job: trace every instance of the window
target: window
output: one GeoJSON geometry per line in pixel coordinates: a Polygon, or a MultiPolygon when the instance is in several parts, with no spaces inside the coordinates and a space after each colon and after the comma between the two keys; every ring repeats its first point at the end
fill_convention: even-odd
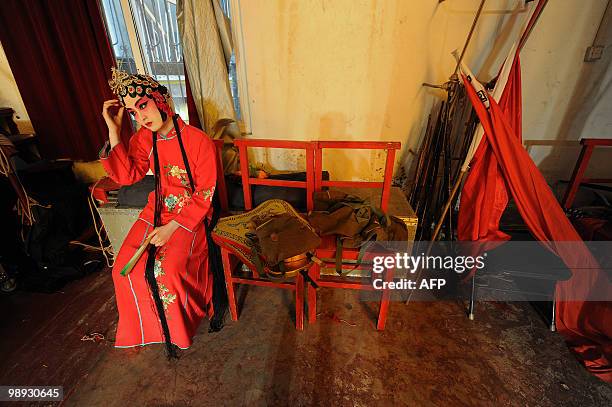
{"type": "Polygon", "coordinates": [[[136,73],[137,71],[132,49],[124,19],[122,8],[121,10],[120,0],[102,0],[103,9],[108,36],[110,42],[119,68],[131,73],[136,73]]]}
{"type": "Polygon", "coordinates": [[[138,72],[149,74],[166,87],[173,98],[175,109],[184,119],[188,120],[184,67],[176,14],[176,2],[171,0],[102,0],[102,5],[109,37],[119,68],[132,73],[138,72]]]}
{"type": "MultiPolygon", "coordinates": [[[[140,72],[150,75],[167,87],[173,98],[176,111],[187,121],[188,117],[183,55],[176,14],[176,0],[101,0],[108,35],[119,68],[132,73],[140,72]]],[[[231,92],[238,121],[242,118],[238,94],[235,53],[233,53],[228,71],[231,92]]],[[[227,17],[231,19],[230,0],[220,0],[219,4],[227,17]]]]}

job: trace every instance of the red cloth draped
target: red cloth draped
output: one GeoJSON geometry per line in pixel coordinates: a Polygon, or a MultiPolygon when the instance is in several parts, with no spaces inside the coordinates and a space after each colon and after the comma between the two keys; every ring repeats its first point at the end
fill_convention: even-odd
{"type": "MultiPolygon", "coordinates": [[[[100,146],[107,139],[108,131],[101,114],[103,100],[114,98],[107,83],[111,66],[116,65],[107,37],[98,2],[94,0],[56,0],[50,1],[28,0],[2,0],[0,11],[0,38],[32,124],[39,138],[41,153],[47,158],[95,159],[100,146]]],[[[124,130],[129,134],[129,122],[126,117],[124,130]]]]}
{"type": "Polygon", "coordinates": [[[508,236],[499,231],[499,219],[511,194],[520,214],[535,238],[560,257],[574,275],[567,281],[557,283],[557,307],[556,322],[559,331],[589,370],[604,380],[612,382],[612,303],[576,300],[589,297],[589,293],[598,288],[610,289],[610,283],[570,222],[541,174],[521,143],[521,98],[520,65],[518,55],[514,58],[512,70],[499,104],[488,95],[490,106],[488,110],[479,97],[468,78],[463,77],[469,97],[481,121],[485,135],[476,153],[462,192],[459,219],[459,239],[477,241],[508,240],[508,236]],[[564,297],[574,301],[563,301],[564,297]]]}
{"type": "MultiPolygon", "coordinates": [[[[507,240],[511,237],[499,230],[499,222],[508,202],[508,194],[506,184],[494,152],[489,143],[488,138],[484,136],[476,151],[470,166],[470,172],[465,182],[461,195],[461,203],[458,222],[458,234],[460,240],[485,241],[507,240]]],[[[521,89],[520,62],[518,56],[513,63],[504,92],[500,99],[499,106],[505,117],[509,118],[508,125],[511,130],[511,134],[521,145],[522,141],[521,89]]]]}

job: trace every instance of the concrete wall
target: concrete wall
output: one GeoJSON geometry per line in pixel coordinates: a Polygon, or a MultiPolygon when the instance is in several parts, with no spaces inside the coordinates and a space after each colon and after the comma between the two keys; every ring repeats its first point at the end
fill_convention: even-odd
{"type": "MultiPolygon", "coordinates": [[[[444,94],[421,87],[422,82],[443,83],[455,68],[451,51],[462,46],[479,3],[479,0],[447,0],[440,4],[435,0],[341,0],[281,1],[251,0],[239,2],[244,42],[246,64],[252,137],[298,139],[399,140],[406,147],[398,161],[404,162],[411,159],[410,148],[416,151],[431,105],[444,94]]],[[[549,2],[523,53],[524,123],[525,139],[557,139],[574,89],[579,78],[585,49],[592,42],[608,0],[590,0],[583,2],[568,0],[555,0],[549,2]]],[[[496,73],[526,12],[511,13],[521,2],[514,0],[488,0],[465,59],[482,80],[488,80],[496,73]]],[[[381,157],[342,153],[328,157],[325,164],[335,178],[346,177],[372,180],[378,175],[382,166],[381,157]]],[[[254,157],[279,169],[293,168],[304,163],[300,155],[256,152],[254,157]]],[[[553,172],[571,167],[577,156],[575,147],[571,154],[552,160],[548,165],[553,172]]],[[[604,102],[592,117],[593,126],[606,128],[610,115],[597,113],[605,106],[604,102]]],[[[539,163],[547,159],[546,148],[538,147],[533,150],[539,163]]],[[[566,137],[576,140],[583,134],[576,133],[566,137]]]]}
{"type": "Polygon", "coordinates": [[[34,132],[27,112],[17,86],[12,72],[7,60],[4,50],[0,43],[0,106],[13,108],[16,112],[15,121],[18,126],[21,133],[29,133],[34,132]]]}
{"type": "MultiPolygon", "coordinates": [[[[539,23],[522,53],[523,75],[523,99],[524,109],[523,122],[525,139],[550,141],[550,146],[534,147],[531,151],[532,156],[545,176],[552,180],[569,178],[580,150],[577,140],[581,138],[612,138],[612,91],[610,87],[612,75],[612,7],[605,14],[607,1],[595,1],[575,2],[563,0],[549,2],[539,23]],[[607,46],[602,59],[595,62],[584,62],[585,50],[594,43],[607,46]]],[[[595,150],[587,176],[612,177],[612,149],[595,150]]]]}

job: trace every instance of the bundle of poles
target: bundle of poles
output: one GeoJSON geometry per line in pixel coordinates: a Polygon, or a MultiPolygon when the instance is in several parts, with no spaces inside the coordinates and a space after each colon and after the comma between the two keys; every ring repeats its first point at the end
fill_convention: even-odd
{"type": "MultiPolygon", "coordinates": [[[[411,191],[408,198],[420,221],[421,226],[417,233],[417,240],[434,241],[439,239],[455,240],[456,220],[451,209],[459,198],[459,191],[463,180],[469,169],[469,164],[484,134],[459,78],[458,72],[485,4],[486,0],[481,1],[460,55],[453,53],[457,61],[455,69],[448,82],[441,85],[423,84],[423,86],[446,90],[446,99],[435,105],[431,112],[415,166],[411,191]]],[[[522,48],[546,5],[547,0],[539,0],[519,41],[518,48],[522,48]]],[[[494,78],[486,87],[491,91],[497,78],[494,78]]],[[[524,0],[526,4],[534,0],[524,0]]]]}
{"type": "Polygon", "coordinates": [[[481,0],[460,56],[458,57],[455,69],[448,82],[442,85],[422,84],[424,86],[446,90],[447,95],[445,100],[435,105],[431,113],[418,157],[409,200],[420,221],[421,226],[417,233],[417,240],[436,240],[443,230],[445,239],[454,240],[453,217],[446,214],[455,197],[460,182],[456,177],[463,177],[461,170],[471,145],[478,122],[464,89],[459,80],[458,73],[462,61],[484,7],[486,0],[481,0]]]}
{"type": "Polygon", "coordinates": [[[468,100],[463,86],[457,81],[450,81],[447,86],[447,99],[436,104],[431,112],[416,163],[415,174],[409,198],[410,203],[421,222],[422,227],[418,231],[418,240],[434,240],[434,233],[437,227],[445,239],[452,240],[455,220],[453,216],[447,216],[445,221],[440,222],[439,215],[453,194],[452,191],[467,153],[477,125],[477,118],[468,100]]]}

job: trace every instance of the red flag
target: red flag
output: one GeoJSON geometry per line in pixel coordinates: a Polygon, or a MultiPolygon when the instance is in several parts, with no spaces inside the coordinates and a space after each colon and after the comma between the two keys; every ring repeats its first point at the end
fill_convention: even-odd
{"type": "Polygon", "coordinates": [[[603,287],[610,288],[610,283],[570,222],[537,167],[523,147],[521,141],[521,103],[520,64],[517,52],[507,84],[498,104],[485,90],[476,91],[472,83],[478,83],[474,77],[462,76],[469,97],[481,121],[485,135],[477,150],[462,192],[459,216],[459,239],[477,241],[508,240],[508,236],[499,230],[499,220],[511,194],[520,214],[535,238],[560,257],[574,275],[567,281],[557,283],[557,306],[556,321],[559,331],[589,370],[604,380],[612,382],[612,302],[576,301],[580,298],[588,299],[590,291],[603,287]],[[570,246],[564,242],[573,242],[570,246]]]}
{"type": "MultiPolygon", "coordinates": [[[[486,136],[480,143],[470,165],[470,171],[461,193],[461,202],[458,223],[458,230],[459,240],[484,241],[508,240],[509,236],[499,230],[499,222],[508,202],[508,195],[505,181],[500,171],[497,160],[486,136]],[[484,178],[487,182],[483,183],[484,178]]],[[[512,131],[511,135],[517,139],[518,143],[522,144],[520,64],[518,54],[516,54],[503,92],[498,105],[505,117],[510,118],[508,125],[512,131]]],[[[487,93],[486,97],[492,99],[487,93]]],[[[479,92],[487,92],[483,90],[479,92]]]]}

